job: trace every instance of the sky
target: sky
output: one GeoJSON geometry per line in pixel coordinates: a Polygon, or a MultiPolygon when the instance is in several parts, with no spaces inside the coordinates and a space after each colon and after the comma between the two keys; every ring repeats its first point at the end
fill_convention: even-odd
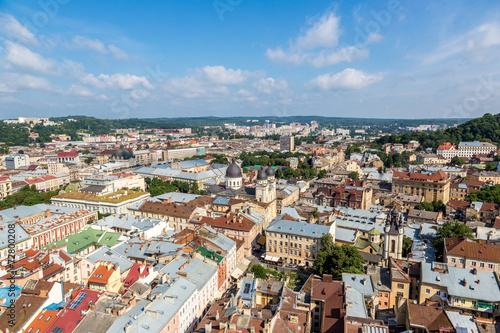
{"type": "Polygon", "coordinates": [[[358,1],[246,0],[147,0],[84,0],[0,0],[0,119],[10,119],[25,116],[50,117],[74,115],[84,115],[102,118],[233,116],[249,117],[314,115],[338,117],[400,118],[471,118],[500,111],[500,1],[421,0],[358,1]]]}

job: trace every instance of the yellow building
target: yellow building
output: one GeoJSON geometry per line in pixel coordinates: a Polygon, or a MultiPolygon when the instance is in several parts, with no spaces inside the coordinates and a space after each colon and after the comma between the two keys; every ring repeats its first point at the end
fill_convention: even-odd
{"type": "Polygon", "coordinates": [[[444,171],[440,170],[433,174],[429,174],[408,172],[394,172],[392,183],[392,193],[397,194],[405,194],[422,196],[426,202],[441,201],[445,204],[449,201],[450,193],[450,179],[444,171]]]}
{"type": "Polygon", "coordinates": [[[110,262],[104,261],[97,261],[94,270],[88,280],[88,288],[92,290],[102,291],[106,291],[114,293],[120,292],[122,287],[122,283],[120,277],[120,271],[118,265],[110,262]]]}

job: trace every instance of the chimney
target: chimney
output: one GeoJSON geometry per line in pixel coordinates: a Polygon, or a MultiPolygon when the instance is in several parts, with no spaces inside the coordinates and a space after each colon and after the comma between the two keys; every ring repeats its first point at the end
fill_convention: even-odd
{"type": "Polygon", "coordinates": [[[477,270],[475,267],[472,272],[473,272],[473,275],[477,275],[477,270]]]}
{"type": "Polygon", "coordinates": [[[41,280],[43,279],[43,268],[40,268],[38,272],[38,279],[41,280]]]}
{"type": "Polygon", "coordinates": [[[468,286],[467,285],[466,279],[464,277],[463,282],[464,287],[468,286]]]}
{"type": "Polygon", "coordinates": [[[3,217],[4,216],[0,215],[0,222],[3,221],[3,217]]]}
{"type": "Polygon", "coordinates": [[[325,283],[329,283],[333,281],[333,279],[332,275],[328,274],[323,274],[323,282],[325,283]]]}
{"type": "Polygon", "coordinates": [[[478,278],[477,283],[479,286],[480,284],[480,280],[478,278]]]}
{"type": "Polygon", "coordinates": [[[46,217],[50,217],[51,215],[50,209],[46,209],[45,214],[46,217]]]}

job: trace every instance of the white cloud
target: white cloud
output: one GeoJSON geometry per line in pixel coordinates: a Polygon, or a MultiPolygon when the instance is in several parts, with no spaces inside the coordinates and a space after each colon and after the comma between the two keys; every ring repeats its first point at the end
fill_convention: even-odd
{"type": "Polygon", "coordinates": [[[341,72],[334,74],[328,74],[320,75],[307,83],[306,82],[306,87],[319,89],[322,90],[342,90],[359,89],[370,86],[382,80],[382,73],[368,74],[358,70],[350,68],[347,68],[341,72]]]}
{"type": "Polygon", "coordinates": [[[43,73],[47,74],[52,68],[54,64],[54,60],[46,59],[41,55],[34,52],[22,45],[8,41],[6,41],[7,53],[6,60],[12,65],[21,69],[26,70],[32,72],[43,73]]]}
{"type": "Polygon", "coordinates": [[[198,70],[207,80],[216,84],[230,85],[234,85],[239,84],[243,82],[247,79],[249,72],[247,71],[243,71],[240,69],[227,69],[223,66],[205,66],[198,70]]]}
{"type": "Polygon", "coordinates": [[[97,88],[102,88],[119,89],[128,90],[140,87],[151,89],[153,88],[152,84],[143,76],[139,76],[128,74],[117,73],[112,75],[102,74],[98,75],[97,77],[92,74],[85,74],[81,79],[81,83],[93,86],[97,88]]]}
{"type": "Polygon", "coordinates": [[[107,53],[108,51],[104,43],[101,41],[97,39],[90,39],[86,37],[78,35],[74,37],[70,46],[77,49],[90,49],[103,54],[107,53]]]}
{"type": "Polygon", "coordinates": [[[108,48],[115,59],[126,60],[129,58],[129,55],[124,51],[112,44],[111,43],[108,47],[108,48]]]}
{"type": "Polygon", "coordinates": [[[332,12],[327,12],[304,28],[301,33],[296,39],[291,41],[287,50],[280,47],[266,49],[266,56],[271,60],[277,62],[282,62],[297,65],[307,63],[316,67],[321,67],[328,66],[344,62],[351,62],[357,59],[364,58],[370,54],[367,45],[377,42],[383,38],[382,35],[373,33],[368,36],[365,44],[359,47],[354,45],[339,45],[339,39],[343,33],[340,27],[340,18],[332,12]]]}
{"type": "Polygon", "coordinates": [[[313,49],[317,47],[334,47],[338,45],[338,40],[341,34],[340,27],[339,29],[340,18],[336,16],[331,11],[322,16],[315,22],[313,22],[312,26],[304,31],[300,36],[298,36],[293,46],[298,49],[313,49]]]}
{"type": "Polygon", "coordinates": [[[38,42],[35,36],[31,31],[12,16],[4,13],[0,13],[0,32],[7,37],[15,40],[21,43],[30,44],[37,44],[38,42]]]}
{"type": "Polygon", "coordinates": [[[98,39],[92,39],[82,36],[77,35],[72,39],[71,43],[67,44],[67,47],[75,49],[85,50],[87,49],[95,51],[101,54],[108,55],[110,54],[113,58],[121,60],[126,60],[130,58],[129,54],[115,45],[113,44],[106,45],[105,43],[98,39]]]}
{"type": "Polygon", "coordinates": [[[316,67],[321,67],[328,66],[336,64],[343,62],[352,62],[357,59],[365,58],[369,56],[369,52],[367,48],[360,49],[354,46],[349,46],[351,47],[346,47],[332,51],[328,50],[323,50],[318,53],[312,55],[308,55],[307,59],[310,64],[316,67]]]}
{"type": "Polygon", "coordinates": [[[439,47],[431,53],[424,56],[423,63],[429,65],[444,61],[456,56],[461,56],[473,63],[480,63],[489,61],[496,57],[496,53],[491,50],[500,46],[500,24],[496,23],[486,23],[476,27],[465,34],[457,37],[439,47]]]}
{"type": "Polygon", "coordinates": [[[94,93],[87,88],[77,84],[72,84],[68,90],[67,93],[69,95],[75,96],[90,97],[94,95],[94,93]]]}
{"type": "Polygon", "coordinates": [[[12,93],[27,89],[32,90],[43,90],[50,91],[54,89],[51,83],[47,79],[26,74],[10,73],[0,73],[0,92],[5,93],[12,93]]]}
{"type": "Polygon", "coordinates": [[[221,95],[225,95],[229,93],[229,86],[236,86],[244,83],[248,78],[259,75],[259,73],[238,69],[225,68],[224,66],[205,66],[192,70],[186,77],[178,77],[167,80],[162,87],[168,93],[173,96],[185,98],[196,98],[205,97],[212,98],[221,95]]]}
{"type": "Polygon", "coordinates": [[[270,94],[275,92],[278,91],[283,91],[288,89],[288,84],[286,80],[282,79],[275,79],[271,77],[266,77],[268,78],[263,78],[254,82],[253,86],[258,92],[266,94],[270,94]]]}

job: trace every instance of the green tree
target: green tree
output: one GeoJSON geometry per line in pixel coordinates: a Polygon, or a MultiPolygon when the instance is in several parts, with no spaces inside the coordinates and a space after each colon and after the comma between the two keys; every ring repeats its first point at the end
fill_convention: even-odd
{"type": "Polygon", "coordinates": [[[407,257],[408,253],[410,253],[412,248],[413,240],[409,237],[405,235],[403,237],[403,256],[406,257],[407,257]]]}
{"type": "Polygon", "coordinates": [[[327,172],[326,170],[320,170],[318,173],[318,179],[324,178],[326,176],[327,172]]]}
{"type": "Polygon", "coordinates": [[[87,158],[83,161],[87,164],[91,164],[93,162],[94,158],[93,157],[89,157],[87,158]]]}
{"type": "Polygon", "coordinates": [[[486,186],[480,189],[479,191],[471,192],[468,197],[468,201],[477,201],[491,203],[500,204],[500,185],[495,185],[493,186],[486,186]]]}
{"type": "Polygon", "coordinates": [[[262,265],[258,264],[252,266],[251,271],[254,273],[254,277],[262,279],[266,279],[267,277],[267,271],[262,265]]]}
{"type": "Polygon", "coordinates": [[[470,239],[474,239],[473,233],[472,229],[463,223],[459,222],[447,222],[443,225],[437,228],[437,237],[433,239],[433,244],[438,255],[442,255],[444,248],[444,239],[452,237],[465,237],[470,239]]]}
{"type": "Polygon", "coordinates": [[[457,156],[456,156],[452,158],[450,162],[451,165],[460,166],[464,165],[466,163],[465,159],[457,156]]]}
{"type": "Polygon", "coordinates": [[[275,177],[279,179],[283,179],[284,177],[284,175],[281,169],[282,168],[277,168],[275,175],[275,177]]]}
{"type": "Polygon", "coordinates": [[[337,278],[341,278],[342,273],[348,273],[363,274],[364,272],[363,265],[364,261],[360,253],[355,247],[345,244],[341,246],[334,244],[332,234],[324,234],[322,240],[322,245],[318,253],[314,266],[315,273],[320,275],[325,274],[330,274],[337,278]]]}
{"type": "Polygon", "coordinates": [[[493,171],[497,170],[497,166],[496,163],[492,162],[491,163],[487,163],[485,167],[485,170],[488,171],[493,171]]]}
{"type": "Polygon", "coordinates": [[[348,175],[348,178],[355,180],[359,180],[359,173],[355,171],[352,171],[354,172],[350,172],[348,175]]]}

